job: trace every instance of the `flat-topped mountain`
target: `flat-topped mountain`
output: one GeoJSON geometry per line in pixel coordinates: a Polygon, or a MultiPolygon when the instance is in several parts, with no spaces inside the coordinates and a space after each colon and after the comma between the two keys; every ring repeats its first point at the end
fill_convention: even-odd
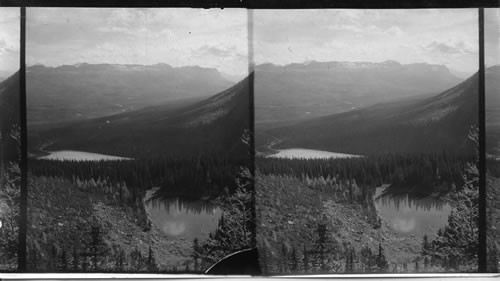
{"type": "Polygon", "coordinates": [[[74,65],[65,65],[57,67],[48,67],[41,65],[32,66],[27,68],[26,78],[27,90],[28,124],[40,124],[72,120],[81,120],[141,109],[145,107],[183,99],[195,99],[200,100],[220,92],[234,84],[226,79],[215,69],[195,66],[173,67],[167,64],[142,65],[96,64],[83,63],[74,65]]]}
{"type": "Polygon", "coordinates": [[[270,126],[292,120],[301,120],[343,112],[376,104],[409,97],[421,97],[435,95],[460,83],[463,80],[455,76],[445,66],[422,63],[408,64],[403,64],[393,61],[386,61],[381,63],[361,62],[319,62],[313,61],[305,63],[297,63],[281,66],[270,64],[262,64],[255,67],[255,84],[256,126],[270,126]]]}

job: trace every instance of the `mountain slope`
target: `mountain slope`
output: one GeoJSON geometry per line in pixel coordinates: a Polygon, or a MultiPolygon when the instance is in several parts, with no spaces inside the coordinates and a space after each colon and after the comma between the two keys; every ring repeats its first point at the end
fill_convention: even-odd
{"type": "Polygon", "coordinates": [[[14,125],[19,125],[20,121],[20,88],[19,73],[17,72],[7,79],[0,83],[0,160],[2,161],[1,166],[9,161],[14,161],[18,159],[18,150],[17,145],[14,140],[10,137],[11,131],[14,125]]]}
{"type": "Polygon", "coordinates": [[[403,65],[393,61],[388,61],[381,63],[355,62],[312,62],[303,64],[293,64],[282,66],[267,64],[257,65],[255,72],[255,84],[256,126],[271,126],[275,123],[287,120],[301,120],[343,112],[358,108],[409,97],[420,97],[434,95],[456,85],[462,81],[451,73],[445,66],[426,64],[409,64],[403,65]]]}
{"type": "Polygon", "coordinates": [[[486,153],[493,155],[496,157],[500,157],[500,64],[486,69],[485,79],[486,125],[486,153]]]}
{"type": "Polygon", "coordinates": [[[249,129],[249,110],[248,77],[232,87],[220,93],[205,100],[192,104],[180,106],[172,106],[168,104],[100,118],[75,122],[55,128],[49,128],[38,127],[37,131],[32,131],[30,138],[32,151],[44,144],[51,144],[44,149],[51,150],[69,149],[132,157],[136,158],[161,155],[182,156],[216,153],[223,153],[238,158],[248,158],[248,149],[241,141],[241,137],[245,129],[249,129]]]}
{"type": "Polygon", "coordinates": [[[458,85],[433,97],[422,99],[407,99],[389,103],[379,104],[363,109],[317,118],[291,125],[262,131],[257,137],[258,143],[261,147],[277,138],[281,140],[280,147],[296,147],[318,149],[344,153],[363,154],[391,152],[424,152],[437,151],[472,152],[467,135],[472,124],[477,124],[478,112],[478,79],[477,74],[458,85]]]}
{"type": "Polygon", "coordinates": [[[100,117],[140,109],[144,107],[189,98],[206,98],[228,88],[232,83],[227,80],[215,69],[196,67],[172,67],[166,64],[145,65],[89,64],[65,65],[57,67],[47,67],[40,65],[29,67],[26,74],[27,92],[28,124],[42,124],[64,120],[79,120],[100,117]]]}

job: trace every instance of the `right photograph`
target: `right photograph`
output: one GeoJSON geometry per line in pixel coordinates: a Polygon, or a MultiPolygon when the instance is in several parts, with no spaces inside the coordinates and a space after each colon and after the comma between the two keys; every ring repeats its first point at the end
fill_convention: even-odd
{"type": "Polygon", "coordinates": [[[487,234],[488,272],[499,272],[500,248],[500,84],[499,80],[500,76],[500,45],[499,40],[500,32],[500,9],[485,9],[484,15],[485,29],[485,98],[486,110],[485,114],[486,120],[486,175],[487,209],[487,234]]]}
{"type": "MultiPolygon", "coordinates": [[[[469,272],[477,272],[478,268],[478,103],[479,98],[478,83],[478,9],[416,9],[407,10],[255,10],[254,17],[256,192],[257,241],[263,274],[469,272]]],[[[498,99],[498,84],[488,84],[488,76],[498,72],[498,67],[490,66],[487,70],[487,99],[498,99]]],[[[493,102],[487,108],[489,141],[495,136],[495,110],[493,102]]],[[[500,166],[490,165],[490,187],[499,182],[500,166]]],[[[500,155],[492,145],[489,150],[493,160],[500,155]]],[[[498,28],[495,48],[498,56],[498,28]]],[[[498,252],[497,246],[491,246],[492,251],[498,252]]]]}

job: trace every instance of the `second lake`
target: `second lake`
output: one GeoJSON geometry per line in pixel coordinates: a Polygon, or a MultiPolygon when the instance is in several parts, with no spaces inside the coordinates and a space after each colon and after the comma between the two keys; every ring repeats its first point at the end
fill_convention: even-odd
{"type": "Polygon", "coordinates": [[[146,210],[152,223],[156,225],[164,235],[174,238],[182,238],[189,241],[193,241],[196,237],[200,242],[207,239],[210,233],[214,232],[217,228],[222,212],[220,208],[208,202],[200,200],[194,201],[185,201],[179,198],[170,198],[166,199],[158,198],[153,198],[146,201],[146,210]]]}

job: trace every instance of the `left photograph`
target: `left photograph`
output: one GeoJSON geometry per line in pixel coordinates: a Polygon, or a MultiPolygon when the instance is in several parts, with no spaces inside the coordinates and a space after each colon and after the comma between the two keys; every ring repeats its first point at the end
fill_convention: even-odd
{"type": "Polygon", "coordinates": [[[20,8],[10,8],[0,7],[0,14],[0,67],[0,272],[12,272],[17,270],[17,263],[20,209],[20,95],[19,65],[20,59],[20,8]]]}
{"type": "Polygon", "coordinates": [[[27,267],[30,272],[204,272],[217,261],[234,252],[254,247],[255,239],[251,140],[247,24],[246,9],[133,9],[27,8],[26,71],[28,139],[28,194],[27,267]]]}

